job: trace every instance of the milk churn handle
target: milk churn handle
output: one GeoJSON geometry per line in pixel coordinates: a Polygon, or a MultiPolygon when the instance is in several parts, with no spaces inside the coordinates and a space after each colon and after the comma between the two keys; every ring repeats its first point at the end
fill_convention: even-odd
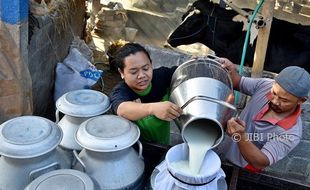
{"type": "Polygon", "coordinates": [[[181,105],[181,109],[184,109],[187,105],[196,100],[205,100],[220,104],[221,104],[235,111],[236,111],[236,108],[232,105],[226,102],[218,100],[218,99],[213,98],[205,96],[199,95],[198,96],[194,96],[187,101],[182,107],[181,105]]]}
{"type": "Polygon", "coordinates": [[[79,154],[75,151],[77,150],[73,150],[73,154],[78,162],[82,165],[83,169],[83,172],[86,172],[86,166],[83,161],[82,161],[78,155],[79,154]]]}
{"type": "Polygon", "coordinates": [[[143,149],[142,143],[138,140],[137,143],[139,147],[139,158],[143,160],[144,160],[142,153],[143,149]]]}
{"type": "Polygon", "coordinates": [[[36,178],[43,174],[48,172],[51,171],[60,169],[61,167],[59,162],[54,162],[50,164],[49,164],[46,166],[41,167],[33,170],[29,173],[29,180],[32,181],[36,178]]]}
{"type": "Polygon", "coordinates": [[[222,64],[216,60],[221,58],[220,57],[210,54],[206,55],[208,56],[204,56],[193,58],[196,59],[201,60],[205,60],[206,58],[211,60],[216,63],[224,70],[228,73],[229,72],[227,68],[225,68],[221,67],[222,64]]]}
{"type": "Polygon", "coordinates": [[[57,108],[55,114],[56,122],[54,123],[58,124],[59,120],[59,110],[57,108]]]}
{"type": "Polygon", "coordinates": [[[215,60],[216,59],[219,59],[219,57],[211,54],[209,54],[205,57],[215,60]]]}
{"type": "Polygon", "coordinates": [[[203,59],[208,58],[212,60],[220,59],[219,58],[219,57],[215,55],[209,54],[205,55],[207,56],[203,55],[205,56],[199,56],[192,58],[195,59],[203,59]]]}
{"type": "MultiPolygon", "coordinates": [[[[220,57],[210,54],[209,53],[206,57],[214,61],[220,65],[223,65],[219,62],[215,60],[220,59],[220,57]]],[[[222,66],[222,70],[223,69],[228,73],[229,72],[227,68],[223,68],[222,66]]]]}

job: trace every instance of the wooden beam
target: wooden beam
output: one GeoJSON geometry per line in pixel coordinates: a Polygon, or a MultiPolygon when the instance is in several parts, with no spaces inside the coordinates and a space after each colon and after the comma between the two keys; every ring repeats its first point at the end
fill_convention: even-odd
{"type": "Polygon", "coordinates": [[[233,166],[232,176],[231,177],[229,185],[229,190],[236,190],[237,188],[238,179],[239,173],[239,168],[237,166],[233,166]]]}
{"type": "Polygon", "coordinates": [[[250,14],[242,9],[234,5],[231,0],[223,0],[228,6],[229,4],[229,8],[230,7],[235,11],[241,15],[247,18],[248,19],[250,18],[250,14]]]}
{"type": "Polygon", "coordinates": [[[309,8],[305,7],[304,6],[299,14],[297,14],[291,13],[280,10],[274,10],[274,17],[281,20],[284,20],[291,23],[305,25],[305,26],[309,26],[310,24],[310,14],[308,13],[307,12],[309,8]]]}
{"type": "Polygon", "coordinates": [[[254,78],[260,77],[262,76],[264,64],[268,42],[271,26],[273,17],[273,13],[275,2],[275,0],[265,0],[265,1],[262,6],[262,15],[264,19],[266,22],[266,26],[262,28],[259,29],[256,46],[254,58],[254,62],[253,64],[251,76],[254,78]]]}
{"type": "MultiPolygon", "coordinates": [[[[17,28],[14,32],[18,35],[14,36],[12,35],[7,26],[8,24],[6,25],[0,21],[0,88],[0,124],[5,121],[9,120],[9,119],[23,115],[30,115],[33,113],[32,92],[32,83],[31,76],[28,69],[27,65],[28,61],[28,51],[24,53],[22,47],[24,43],[19,41],[26,40],[27,45],[27,38],[22,38],[20,25],[9,25],[17,28]],[[22,54],[27,55],[24,59],[22,54]]],[[[27,23],[27,29],[28,27],[28,21],[27,23]]]]}
{"type": "MultiPolygon", "coordinates": [[[[307,5],[299,4],[303,7],[302,8],[299,14],[290,13],[283,10],[281,8],[277,10],[278,9],[274,9],[274,18],[275,18],[289,22],[296,24],[306,25],[306,26],[310,25],[310,17],[309,6],[307,5]]],[[[254,10],[257,5],[256,0],[230,0],[231,2],[231,3],[240,8],[246,8],[254,10]]],[[[259,11],[260,13],[262,12],[260,11],[259,11]]],[[[266,1],[268,0],[264,0],[266,1]]]]}

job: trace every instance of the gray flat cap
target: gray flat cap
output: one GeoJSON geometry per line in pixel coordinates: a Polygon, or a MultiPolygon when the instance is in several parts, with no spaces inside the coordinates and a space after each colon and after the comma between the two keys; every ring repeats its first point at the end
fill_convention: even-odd
{"type": "Polygon", "coordinates": [[[275,81],[284,89],[288,92],[299,98],[304,97],[308,97],[310,88],[310,76],[308,72],[304,69],[297,66],[289,66],[284,69],[275,77],[275,81]]]}

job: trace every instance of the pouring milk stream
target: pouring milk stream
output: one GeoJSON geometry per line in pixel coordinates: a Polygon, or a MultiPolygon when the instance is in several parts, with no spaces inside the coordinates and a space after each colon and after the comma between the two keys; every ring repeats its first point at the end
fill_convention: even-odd
{"type": "Polygon", "coordinates": [[[225,126],[228,119],[232,117],[236,110],[236,109],[233,105],[233,88],[232,81],[228,72],[222,68],[221,64],[214,59],[204,58],[192,59],[182,64],[177,68],[172,77],[170,100],[182,108],[183,114],[179,117],[175,119],[175,122],[180,129],[184,141],[187,143],[189,150],[188,160],[175,161],[177,162],[171,164],[171,166],[182,173],[192,176],[197,176],[204,175],[202,170],[200,171],[202,165],[210,165],[213,163],[203,163],[207,154],[208,150],[220,144],[224,137],[225,126]]]}
{"type": "MultiPolygon", "coordinates": [[[[208,126],[206,126],[206,122],[201,121],[203,120],[199,120],[195,122],[188,126],[184,132],[184,138],[187,142],[189,149],[189,160],[184,160],[172,163],[172,166],[176,169],[185,173],[189,175],[199,175],[199,172],[204,160],[204,158],[207,152],[213,145],[217,139],[218,137],[218,132],[216,127],[212,126],[213,122],[207,122],[208,126]]],[[[212,164],[210,163],[205,163],[208,164],[212,164]]]]}

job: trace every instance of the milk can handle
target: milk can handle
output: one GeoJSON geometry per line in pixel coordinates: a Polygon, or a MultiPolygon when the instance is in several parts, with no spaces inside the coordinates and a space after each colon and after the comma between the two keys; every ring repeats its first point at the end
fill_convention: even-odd
{"type": "Polygon", "coordinates": [[[61,168],[61,166],[59,162],[55,162],[51,163],[45,166],[32,170],[29,174],[29,181],[32,181],[41,175],[47,173],[51,171],[57,170],[61,168]]]}
{"type": "Polygon", "coordinates": [[[219,57],[215,55],[209,54],[205,55],[207,56],[203,55],[205,56],[199,56],[195,58],[192,59],[203,59],[208,58],[214,60],[219,59],[219,57]]]}
{"type": "MultiPolygon", "coordinates": [[[[214,55],[208,54],[206,57],[214,61],[220,65],[223,65],[221,63],[216,60],[221,58],[219,57],[214,55]]],[[[229,72],[227,68],[221,68],[223,69],[228,73],[229,72]]]]}
{"type": "Polygon", "coordinates": [[[60,110],[56,109],[55,116],[56,120],[56,124],[58,124],[59,120],[59,111],[60,110]]]}
{"type": "Polygon", "coordinates": [[[205,96],[200,95],[198,96],[194,96],[187,101],[182,107],[181,105],[181,109],[183,109],[190,103],[195,100],[204,100],[209,101],[223,105],[235,111],[236,111],[236,108],[232,105],[226,102],[213,98],[205,96]]]}
{"type": "Polygon", "coordinates": [[[73,154],[78,162],[82,165],[83,171],[84,172],[86,172],[86,166],[83,161],[82,161],[78,155],[79,154],[75,151],[77,150],[73,150],[73,154]]]}
{"type": "Polygon", "coordinates": [[[137,143],[139,147],[139,158],[143,160],[144,159],[142,154],[143,148],[142,144],[138,139],[137,143]]]}
{"type": "Polygon", "coordinates": [[[219,57],[211,54],[209,54],[205,57],[212,59],[219,59],[219,57]]]}

